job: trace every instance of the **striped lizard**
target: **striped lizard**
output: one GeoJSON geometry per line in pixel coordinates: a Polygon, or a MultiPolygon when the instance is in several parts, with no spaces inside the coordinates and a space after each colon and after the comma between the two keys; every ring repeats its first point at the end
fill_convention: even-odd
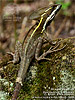
{"type": "Polygon", "coordinates": [[[56,14],[57,14],[61,7],[61,4],[51,4],[53,5],[49,5],[48,7],[45,7],[36,11],[35,11],[31,14],[29,18],[33,20],[33,19],[36,20],[37,20],[35,26],[34,24],[33,28],[31,28],[27,35],[26,35],[22,44],[18,41],[16,44],[15,48],[15,52],[14,54],[10,53],[13,55],[13,59],[12,61],[13,63],[17,63],[19,61],[19,57],[21,61],[20,62],[20,67],[18,73],[17,79],[16,80],[16,84],[14,92],[12,99],[12,100],[16,100],[22,85],[23,85],[23,82],[26,77],[26,74],[30,64],[33,58],[35,57],[35,59],[39,61],[39,60],[44,59],[48,59],[44,57],[51,52],[59,51],[58,49],[53,51],[49,51],[49,50],[41,55],[42,56],[39,56],[42,45],[43,40],[44,36],[43,34],[44,34],[47,27],[53,20],[56,14]]]}

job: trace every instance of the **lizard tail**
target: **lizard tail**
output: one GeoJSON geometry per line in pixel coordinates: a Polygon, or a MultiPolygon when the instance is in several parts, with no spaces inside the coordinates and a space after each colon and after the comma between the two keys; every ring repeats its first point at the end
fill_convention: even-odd
{"type": "Polygon", "coordinates": [[[17,100],[17,98],[21,88],[21,84],[20,83],[16,83],[16,87],[15,88],[14,93],[11,100],[17,100]]]}

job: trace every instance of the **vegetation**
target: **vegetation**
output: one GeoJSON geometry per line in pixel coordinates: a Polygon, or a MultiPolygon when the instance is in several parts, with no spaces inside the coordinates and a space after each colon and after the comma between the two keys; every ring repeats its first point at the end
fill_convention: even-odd
{"type": "MultiPolygon", "coordinates": [[[[29,0],[23,0],[22,2],[19,0],[1,0],[0,3],[0,47],[0,99],[3,100],[7,100],[11,98],[14,90],[15,84],[15,82],[19,68],[19,64],[15,65],[11,63],[12,64],[9,64],[7,63],[13,59],[11,55],[6,54],[6,52],[10,51],[14,51],[15,42],[18,40],[23,41],[23,38],[24,36],[30,28],[35,22],[36,21],[31,21],[27,20],[28,16],[30,13],[31,12],[42,6],[48,5],[50,3],[57,3],[62,4],[62,8],[61,10],[51,25],[48,27],[47,32],[51,34],[51,38],[53,42],[61,40],[60,44],[58,48],[62,48],[65,44],[67,46],[59,52],[55,52],[48,55],[46,56],[51,60],[49,61],[43,60],[39,62],[37,62],[34,58],[33,60],[28,71],[27,76],[23,84],[23,86],[21,90],[19,95],[18,100],[29,100],[29,99],[33,100],[34,97],[46,97],[50,97],[51,93],[47,93],[47,91],[51,92],[55,91],[56,93],[55,95],[56,97],[58,92],[62,93],[73,92],[74,95],[75,91],[75,90],[71,91],[73,88],[74,90],[75,80],[75,38],[74,19],[75,15],[74,12],[75,6],[73,0],[64,0],[38,0],[30,0],[33,2],[29,2],[29,0]],[[60,90],[52,90],[50,89],[62,89],[60,90]],[[15,13],[16,10],[16,15],[15,13]],[[15,7],[16,5],[16,9],[15,7]]],[[[42,53],[48,50],[48,49],[53,46],[47,42],[48,43],[43,44],[43,46],[41,52],[42,53]]],[[[60,100],[58,95],[58,98],[55,100],[60,100]]],[[[39,99],[37,98],[37,100],[42,100],[44,99],[39,99]]],[[[69,96],[67,96],[65,97],[69,98],[69,96]]],[[[65,96],[65,95],[63,96],[64,98],[65,96]]]]}

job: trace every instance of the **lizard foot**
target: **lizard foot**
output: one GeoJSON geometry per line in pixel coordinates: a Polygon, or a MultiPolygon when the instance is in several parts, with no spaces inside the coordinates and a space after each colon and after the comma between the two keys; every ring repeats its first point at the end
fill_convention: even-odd
{"type": "Polygon", "coordinates": [[[7,52],[7,54],[14,56],[14,53],[10,52],[7,52]]]}
{"type": "Polygon", "coordinates": [[[57,49],[56,49],[59,45],[59,44],[56,46],[52,49],[51,50],[51,46],[48,51],[44,52],[40,57],[36,57],[37,62],[38,61],[42,60],[46,60],[50,61],[52,59],[46,58],[47,55],[52,53],[60,51],[64,49],[67,45],[67,44],[62,47],[63,48],[57,49]]]}
{"type": "Polygon", "coordinates": [[[13,56],[13,60],[8,62],[8,64],[12,63],[15,64],[19,62],[19,57],[17,57],[17,60],[15,54],[11,52],[8,52],[6,53],[13,56]]]}

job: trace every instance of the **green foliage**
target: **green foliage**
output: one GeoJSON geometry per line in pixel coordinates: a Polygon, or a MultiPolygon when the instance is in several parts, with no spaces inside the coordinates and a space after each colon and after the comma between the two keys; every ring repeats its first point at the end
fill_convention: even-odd
{"type": "Polygon", "coordinates": [[[62,9],[64,10],[68,8],[71,4],[71,2],[62,3],[64,2],[60,3],[62,4],[62,9]]]}

